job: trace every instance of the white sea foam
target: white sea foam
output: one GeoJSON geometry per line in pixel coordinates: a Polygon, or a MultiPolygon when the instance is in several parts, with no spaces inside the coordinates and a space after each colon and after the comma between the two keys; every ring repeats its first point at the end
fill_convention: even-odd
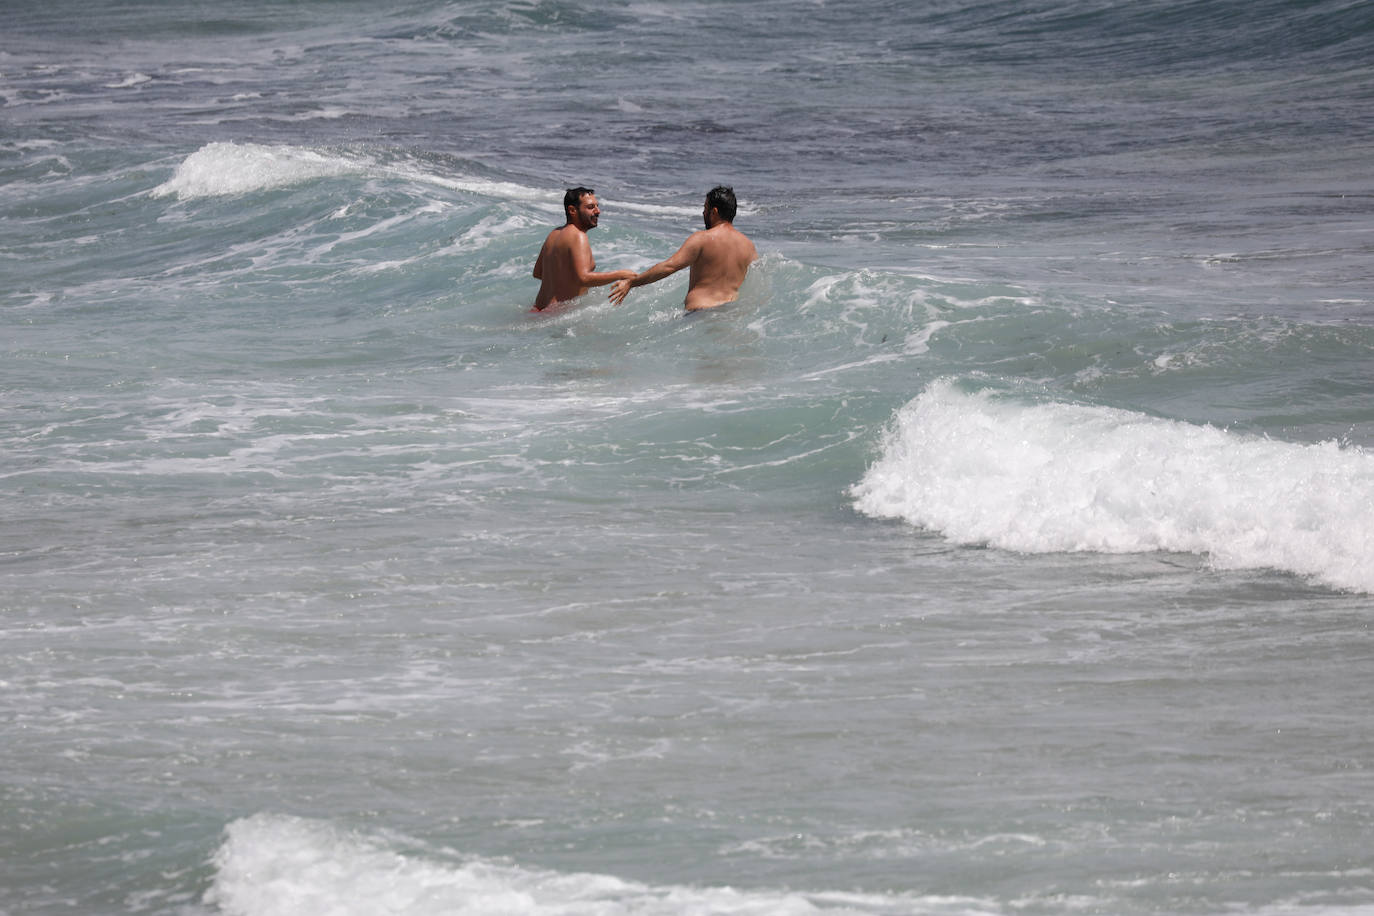
{"type": "Polygon", "coordinates": [[[561,192],[536,189],[514,183],[467,177],[454,177],[438,175],[421,168],[401,167],[388,170],[395,176],[460,191],[504,199],[549,202],[561,199],[561,192]]]}
{"type": "Polygon", "coordinates": [[[951,326],[949,321],[933,321],[924,327],[908,335],[905,340],[904,351],[907,355],[917,355],[927,353],[929,349],[929,342],[932,336],[941,329],[951,326]]]}
{"type": "Polygon", "coordinates": [[[286,186],[319,178],[353,174],[398,178],[481,195],[516,200],[554,201],[561,198],[561,192],[540,190],[513,183],[471,177],[439,175],[414,165],[384,165],[364,155],[323,152],[307,148],[282,145],[271,146],[252,143],[214,142],[204,146],[188,156],[177,168],[171,178],[151,191],[154,196],[177,196],[182,199],[233,195],[286,186]]]}
{"type": "Polygon", "coordinates": [[[858,510],[875,517],[898,518],[965,544],[984,544],[1024,552],[1098,551],[1107,552],[1177,551],[1204,554],[1219,568],[1282,569],[1340,589],[1374,593],[1374,454],[1332,442],[1303,445],[1242,436],[1216,428],[1184,424],[1122,410],[1055,403],[1032,405],[987,394],[965,394],[947,380],[933,384],[898,412],[877,460],[851,492],[858,510]]]}
{"type": "Polygon", "coordinates": [[[151,81],[152,77],[146,74],[140,73],[133,73],[128,75],[121,81],[104,84],[105,88],[119,89],[124,88],[131,88],[151,81]]]}
{"type": "Polygon", "coordinates": [[[340,916],[403,913],[413,916],[509,913],[556,916],[683,916],[706,913],[745,916],[812,916],[816,914],[935,914],[967,916],[997,912],[989,903],[971,898],[829,892],[811,893],[644,884],[601,874],[565,873],[469,858],[458,861],[450,854],[421,855],[400,851],[413,845],[388,838],[364,837],[323,822],[262,813],[230,824],[213,861],[215,876],[205,901],[229,916],[296,916],[303,913],[328,913],[340,916]]]}
{"type": "MultiPolygon", "coordinates": [[[[361,154],[326,152],[285,145],[271,146],[253,143],[212,142],[191,153],[176,169],[172,177],[152,190],[153,197],[175,196],[182,199],[237,195],[287,186],[321,178],[356,175],[391,178],[505,200],[533,202],[556,207],[562,199],[563,189],[541,188],[472,176],[438,174],[424,165],[412,163],[383,164],[361,154]]],[[[615,208],[656,216],[692,217],[700,213],[697,208],[615,200],[615,208]]],[[[327,116],[317,112],[310,117],[327,116]]]]}
{"type": "Polygon", "coordinates": [[[309,180],[361,172],[366,168],[366,162],[295,147],[215,142],[205,146],[190,155],[179,165],[171,178],[151,191],[154,196],[176,196],[182,199],[233,195],[286,186],[309,180]]]}

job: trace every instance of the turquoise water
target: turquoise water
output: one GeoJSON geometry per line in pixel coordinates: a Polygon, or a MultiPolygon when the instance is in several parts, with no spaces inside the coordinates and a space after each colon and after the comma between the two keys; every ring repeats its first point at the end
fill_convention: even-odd
{"type": "Polygon", "coordinates": [[[5,329],[0,377],[0,633],[0,913],[410,913],[1335,914],[1374,909],[1368,669],[1374,546],[1372,366],[1369,6],[1349,3],[893,4],[367,4],[69,5],[10,10],[0,62],[0,302],[5,329]],[[530,314],[533,258],[571,183],[596,186],[604,212],[591,240],[601,268],[646,267],[698,226],[702,192],[731,182],[761,257],[735,305],[687,317],[678,276],[609,306],[600,290],[558,315],[530,314]]]}

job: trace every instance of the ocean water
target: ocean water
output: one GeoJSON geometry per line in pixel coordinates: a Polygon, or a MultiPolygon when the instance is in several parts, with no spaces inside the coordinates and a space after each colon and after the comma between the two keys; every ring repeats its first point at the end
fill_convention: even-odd
{"type": "Polygon", "coordinates": [[[774,914],[1325,916],[1374,913],[1374,73],[1374,4],[1336,0],[567,2],[51,3],[0,6],[0,914],[559,914],[565,916],[774,914]],[[705,189],[731,183],[761,257],[736,304],[688,317],[679,275],[609,305],[603,288],[555,314],[531,314],[533,259],[570,184],[595,186],[604,210],[591,242],[602,269],[652,265],[698,226],[705,189]]]}

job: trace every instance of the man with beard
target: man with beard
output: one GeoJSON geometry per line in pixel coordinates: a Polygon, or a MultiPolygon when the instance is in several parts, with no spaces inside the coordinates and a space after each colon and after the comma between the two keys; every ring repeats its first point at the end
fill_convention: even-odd
{"type": "Polygon", "coordinates": [[[589,287],[603,285],[634,276],[634,272],[628,270],[597,272],[586,232],[598,225],[600,210],[594,190],[583,186],[566,190],[564,201],[567,224],[551,231],[544,242],[533,269],[533,277],[542,281],[533,309],[540,312],[553,303],[570,301],[585,293],[589,287]]]}
{"type": "Polygon", "coordinates": [[[733,189],[719,185],[706,194],[702,216],[706,228],[692,234],[673,256],[636,275],[614,281],[608,298],[617,305],[622,303],[632,288],[652,283],[690,266],[689,285],[684,304],[688,311],[712,308],[735,300],[751,263],[758,257],[754,244],[733,226],[737,205],[733,189]]]}

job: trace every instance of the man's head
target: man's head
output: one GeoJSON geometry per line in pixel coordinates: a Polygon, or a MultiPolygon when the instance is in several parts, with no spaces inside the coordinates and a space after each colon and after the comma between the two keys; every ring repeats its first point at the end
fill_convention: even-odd
{"type": "Polygon", "coordinates": [[[575,224],[584,231],[596,226],[599,218],[599,205],[593,189],[579,186],[567,190],[564,199],[564,207],[568,223],[575,224]]]}
{"type": "Polygon", "coordinates": [[[704,214],[708,228],[713,224],[709,217],[710,211],[714,209],[720,220],[732,223],[737,210],[737,201],[732,188],[718,185],[707,193],[704,206],[704,214]]]}

